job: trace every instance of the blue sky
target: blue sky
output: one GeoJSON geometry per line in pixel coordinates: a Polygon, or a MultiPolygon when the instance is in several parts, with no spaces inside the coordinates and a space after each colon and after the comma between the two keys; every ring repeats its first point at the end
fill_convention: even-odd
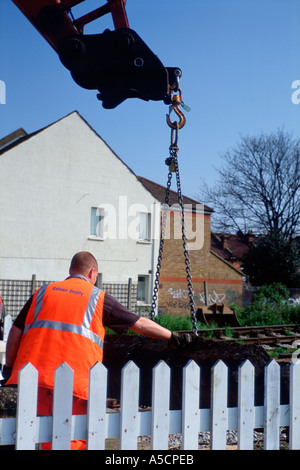
{"type": "MultiPolygon", "coordinates": [[[[196,198],[203,180],[210,185],[215,183],[217,176],[216,170],[222,163],[220,155],[238,143],[241,135],[256,135],[262,132],[271,132],[283,127],[300,139],[300,104],[292,104],[292,83],[300,78],[300,0],[127,0],[126,9],[130,25],[159,57],[165,66],[179,66],[184,73],[180,83],[183,93],[183,101],[191,107],[186,124],[179,134],[179,160],[183,194],[196,198]]],[[[112,111],[103,109],[94,91],[85,90],[76,85],[51,48],[10,0],[0,0],[0,79],[6,84],[6,104],[0,104],[0,138],[22,126],[29,134],[77,110],[135,173],[165,185],[168,170],[164,162],[169,153],[170,131],[165,118],[168,107],[161,102],[147,102],[135,99],[128,100],[112,111]]],[[[107,15],[86,27],[86,33],[100,33],[107,28],[113,29],[111,18],[107,15]]],[[[85,4],[73,9],[75,17],[104,4],[104,0],[86,0],[85,4]]]]}

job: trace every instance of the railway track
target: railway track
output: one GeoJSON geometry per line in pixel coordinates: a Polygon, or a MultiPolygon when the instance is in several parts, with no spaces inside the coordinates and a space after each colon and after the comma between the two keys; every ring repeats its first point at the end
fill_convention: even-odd
{"type": "Polygon", "coordinates": [[[298,324],[289,324],[285,325],[271,325],[242,327],[209,328],[205,328],[197,330],[198,336],[201,337],[210,337],[225,341],[241,341],[245,344],[276,345],[288,345],[292,346],[294,342],[298,340],[299,344],[297,347],[300,347],[300,325],[298,324]]]}

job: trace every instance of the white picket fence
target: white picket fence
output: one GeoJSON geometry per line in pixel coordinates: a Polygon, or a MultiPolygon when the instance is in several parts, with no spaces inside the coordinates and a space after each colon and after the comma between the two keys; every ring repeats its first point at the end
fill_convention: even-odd
{"type": "Polygon", "coordinates": [[[53,416],[45,417],[37,416],[37,390],[38,372],[31,364],[27,364],[20,372],[16,418],[0,418],[0,445],[15,445],[16,450],[37,448],[36,444],[43,442],[52,442],[53,450],[70,449],[70,440],[87,439],[87,450],[105,449],[105,438],[120,438],[120,450],[137,450],[138,436],[151,436],[151,449],[156,450],[168,450],[168,434],[182,433],[182,450],[198,450],[198,433],[211,431],[211,449],[218,450],[226,449],[226,430],[238,430],[238,449],[253,449],[253,429],[264,428],[264,449],[279,450],[280,426],[289,426],[289,449],[300,449],[300,361],[291,364],[290,375],[290,405],[280,405],[280,367],[273,359],[265,369],[265,393],[263,406],[254,406],[254,366],[247,360],[239,369],[238,406],[234,408],[227,408],[227,391],[228,369],[222,361],[218,361],[212,369],[211,402],[211,409],[199,409],[200,379],[201,370],[195,362],[190,361],[183,370],[182,410],[169,410],[170,384],[170,369],[163,361],[159,362],[153,370],[152,397],[152,411],[139,410],[139,368],[131,361],[124,366],[121,375],[121,395],[119,412],[111,412],[106,408],[107,370],[101,363],[97,363],[90,371],[89,401],[87,415],[72,416],[72,402],[73,370],[64,362],[55,372],[54,405],[53,416]]]}

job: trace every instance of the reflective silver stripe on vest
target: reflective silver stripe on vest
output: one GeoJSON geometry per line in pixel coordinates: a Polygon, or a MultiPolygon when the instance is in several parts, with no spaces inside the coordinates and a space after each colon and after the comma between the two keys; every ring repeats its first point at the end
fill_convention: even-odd
{"type": "Polygon", "coordinates": [[[94,286],[92,291],[90,297],[86,310],[83,321],[82,326],[88,329],[90,328],[90,326],[96,307],[99,298],[100,290],[96,287],[94,286]]]}
{"type": "Polygon", "coordinates": [[[26,326],[24,330],[25,335],[29,329],[40,328],[50,329],[55,330],[74,333],[85,337],[89,339],[94,343],[98,345],[103,350],[103,342],[101,338],[97,334],[86,328],[82,326],[66,323],[54,321],[46,320],[36,320],[31,324],[26,326]]]}
{"type": "Polygon", "coordinates": [[[49,284],[44,284],[46,285],[41,286],[37,292],[35,304],[34,313],[34,318],[37,319],[38,315],[40,312],[42,308],[43,299],[47,288],[49,284]]]}
{"type": "Polygon", "coordinates": [[[34,319],[32,323],[25,326],[23,334],[27,333],[30,328],[43,328],[69,332],[81,335],[89,339],[103,349],[103,342],[99,335],[89,330],[90,326],[97,304],[99,297],[101,291],[97,287],[93,287],[81,326],[69,323],[46,320],[37,320],[38,316],[42,309],[44,295],[49,284],[41,286],[37,293],[34,310],[34,319]]]}

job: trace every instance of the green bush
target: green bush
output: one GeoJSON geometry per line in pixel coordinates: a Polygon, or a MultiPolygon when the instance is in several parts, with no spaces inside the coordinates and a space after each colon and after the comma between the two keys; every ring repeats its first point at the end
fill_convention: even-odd
{"type": "Polygon", "coordinates": [[[300,323],[300,306],[293,306],[288,302],[289,292],[284,285],[277,283],[275,284],[262,286],[258,291],[254,297],[254,301],[250,306],[242,307],[234,306],[241,325],[246,326],[253,326],[266,324],[269,325],[296,323],[300,323]]]}

